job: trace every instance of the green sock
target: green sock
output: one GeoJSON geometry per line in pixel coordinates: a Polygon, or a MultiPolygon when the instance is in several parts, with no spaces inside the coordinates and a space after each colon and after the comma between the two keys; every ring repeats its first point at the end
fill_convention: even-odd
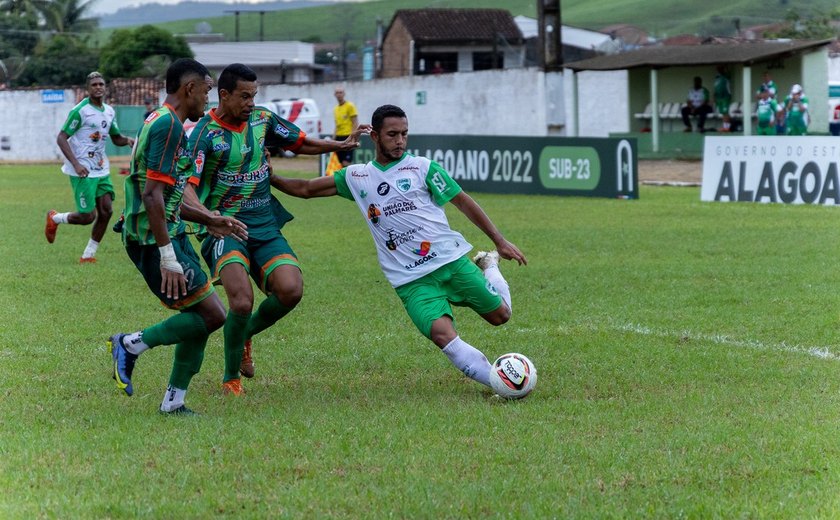
{"type": "Polygon", "coordinates": [[[252,314],[248,323],[247,333],[246,337],[250,338],[269,327],[289,313],[292,309],[285,307],[277,298],[274,294],[270,294],[259,306],[257,310],[252,314]]]}
{"type": "Polygon", "coordinates": [[[188,387],[193,376],[199,372],[204,358],[204,353],[209,335],[204,335],[203,337],[186,340],[176,344],[174,352],[174,361],[169,381],[169,385],[175,388],[186,390],[188,387]]]}
{"type": "Polygon", "coordinates": [[[243,354],[249,318],[249,314],[236,314],[230,310],[227,315],[224,327],[224,349],[225,363],[224,382],[240,378],[239,370],[243,354]]]}
{"type": "Polygon", "coordinates": [[[143,330],[143,340],[149,347],[153,347],[161,345],[171,345],[194,339],[206,338],[209,334],[203,318],[197,312],[184,311],[171,317],[148,328],[143,330]]]}

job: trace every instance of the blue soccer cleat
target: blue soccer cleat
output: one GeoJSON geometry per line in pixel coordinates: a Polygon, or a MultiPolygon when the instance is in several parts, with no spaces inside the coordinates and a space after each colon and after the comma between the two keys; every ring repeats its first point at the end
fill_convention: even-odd
{"type": "Polygon", "coordinates": [[[113,361],[113,376],[119,389],[124,390],[129,397],[133,394],[133,388],[131,378],[135,364],[138,356],[127,351],[124,346],[122,340],[126,334],[119,333],[110,337],[110,341],[113,361]]]}

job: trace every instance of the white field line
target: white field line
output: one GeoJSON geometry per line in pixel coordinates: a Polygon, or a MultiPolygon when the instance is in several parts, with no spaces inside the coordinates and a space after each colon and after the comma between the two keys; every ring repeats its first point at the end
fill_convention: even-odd
{"type": "Polygon", "coordinates": [[[612,328],[622,331],[642,335],[676,339],[683,338],[709,342],[721,345],[758,350],[788,352],[807,355],[832,361],[840,361],[840,355],[836,354],[828,347],[813,347],[788,344],[784,342],[775,344],[752,340],[744,340],[736,339],[720,334],[698,334],[686,330],[680,331],[658,330],[637,324],[614,324],[612,328]]]}

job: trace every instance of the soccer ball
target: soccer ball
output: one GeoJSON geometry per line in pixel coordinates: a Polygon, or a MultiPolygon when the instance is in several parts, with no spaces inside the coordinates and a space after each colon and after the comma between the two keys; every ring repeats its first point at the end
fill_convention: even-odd
{"type": "Polygon", "coordinates": [[[509,399],[520,399],[528,395],[535,387],[537,380],[537,370],[533,363],[524,355],[517,353],[508,353],[499,357],[494,361],[490,374],[490,386],[499,396],[509,399]]]}

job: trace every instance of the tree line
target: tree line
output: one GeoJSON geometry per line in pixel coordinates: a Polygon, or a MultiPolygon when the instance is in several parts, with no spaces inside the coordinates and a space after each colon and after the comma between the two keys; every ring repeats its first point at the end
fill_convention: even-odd
{"type": "Polygon", "coordinates": [[[0,0],[0,83],[7,88],[35,86],[65,86],[81,84],[88,73],[97,69],[107,78],[164,78],[166,67],[175,59],[194,56],[184,38],[151,25],[144,25],[136,28],[115,30],[103,44],[98,43],[98,21],[90,12],[94,0],[0,0]]]}

